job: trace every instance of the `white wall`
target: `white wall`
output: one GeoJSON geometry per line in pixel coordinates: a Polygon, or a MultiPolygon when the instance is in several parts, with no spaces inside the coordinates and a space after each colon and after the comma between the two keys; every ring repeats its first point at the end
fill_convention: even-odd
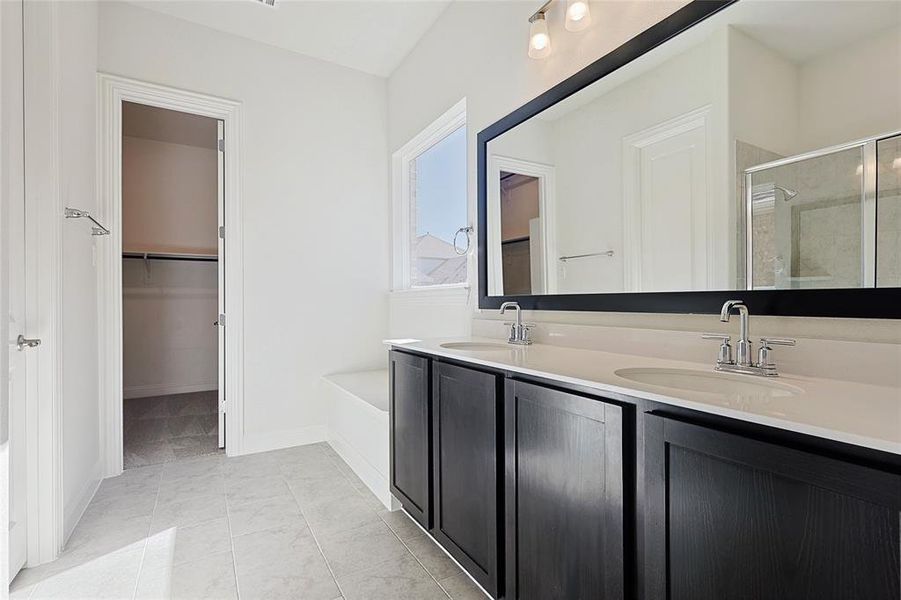
{"type": "MultiPolygon", "coordinates": [[[[23,133],[22,94],[23,89],[22,72],[22,6],[4,2],[0,7],[0,87],[0,176],[0,339],[8,340],[11,333],[8,318],[10,307],[10,247],[11,207],[13,202],[21,203],[23,199],[22,138],[23,133]]],[[[10,468],[10,384],[10,345],[5,343],[0,346],[0,442],[0,523],[8,523],[17,518],[11,511],[11,477],[15,476],[15,470],[10,468]]],[[[10,537],[8,528],[3,528],[0,538],[0,590],[5,590],[10,574],[10,537]]]]}
{"type": "Polygon", "coordinates": [[[147,251],[216,254],[218,239],[218,152],[214,149],[127,136],[122,137],[122,222],[124,251],[147,251]]]}
{"type": "Polygon", "coordinates": [[[106,2],[100,6],[98,63],[101,71],[241,101],[243,105],[244,304],[245,450],[252,451],[324,438],[325,415],[316,401],[316,383],[322,374],[383,365],[384,352],[380,342],[387,334],[388,240],[385,80],[209,29],[120,2],[106,2]]]}
{"type": "MultiPolygon", "coordinates": [[[[725,140],[725,131],[717,131],[718,115],[726,110],[718,101],[725,83],[725,73],[717,67],[716,39],[708,39],[659,65],[655,68],[614,88],[602,96],[554,121],[553,136],[558,201],[556,209],[558,255],[577,255],[613,249],[616,255],[568,262],[558,273],[558,292],[565,293],[621,292],[624,288],[624,240],[623,181],[626,168],[622,139],[695,110],[710,106],[711,115],[707,129],[708,145],[725,140]],[[643,111],[634,111],[635,102],[642,102],[643,111]],[[683,85],[685,80],[692,80],[692,86],[683,85]]],[[[708,174],[713,175],[717,170],[713,158],[725,148],[711,147],[708,174]]],[[[728,222],[712,226],[716,231],[728,228],[728,222]]],[[[720,198],[712,189],[709,193],[712,202],[720,198]]]]}
{"type": "MultiPolygon", "coordinates": [[[[453,2],[388,80],[388,143],[390,151],[395,151],[461,98],[467,98],[468,195],[472,223],[476,223],[476,136],[479,131],[677,9],[685,2],[649,2],[629,1],[592,4],[592,18],[600,25],[578,34],[564,32],[562,24],[564,2],[552,5],[549,21],[554,51],[547,60],[537,61],[527,58],[528,18],[536,7],[527,2],[453,2]],[[465,43],[450,43],[449,40],[465,40],[465,43]]],[[[442,301],[428,312],[429,320],[419,318],[423,313],[419,306],[392,295],[392,335],[422,337],[468,334],[472,312],[477,303],[474,291],[451,302],[442,301]]],[[[471,257],[471,272],[475,273],[475,253],[471,257]]]]}
{"type": "MultiPolygon", "coordinates": [[[[89,225],[80,219],[63,223],[62,257],[61,354],[62,379],[60,390],[64,517],[64,531],[68,534],[75,525],[91,496],[100,477],[100,435],[98,361],[98,330],[97,296],[94,245],[103,243],[104,239],[92,236],[89,225]]],[[[59,42],[58,55],[59,86],[57,90],[59,107],[59,184],[62,204],[96,212],[95,110],[97,49],[97,2],[58,2],[57,9],[59,42]]]]}
{"type": "Polygon", "coordinates": [[[800,112],[799,98],[798,69],[796,64],[734,27],[728,27],[729,83],[729,105],[728,110],[731,132],[730,139],[737,139],[784,156],[795,154],[798,145],[800,112]]]}
{"type": "Polygon", "coordinates": [[[218,282],[217,263],[211,262],[149,260],[147,264],[141,259],[124,259],[123,264],[123,383],[125,399],[218,389],[218,329],[212,325],[218,314],[218,282]]]}
{"type": "Polygon", "coordinates": [[[896,131],[901,120],[901,88],[898,84],[897,75],[901,70],[901,28],[893,27],[864,41],[840,48],[801,65],[799,72],[799,86],[800,102],[804,109],[800,115],[802,146],[799,151],[811,150],[880,134],[896,131]],[[841,119],[829,118],[836,114],[842,115],[841,119]]]}
{"type": "MultiPolygon", "coordinates": [[[[549,19],[553,48],[551,55],[545,60],[530,60],[526,53],[528,18],[535,6],[516,2],[475,3],[458,1],[451,5],[392,75],[388,81],[389,148],[396,149],[461,97],[466,96],[469,121],[469,202],[474,216],[476,196],[476,136],[479,131],[677,9],[683,2],[622,2],[592,3],[593,26],[580,34],[563,31],[562,5],[554,5],[549,19]],[[461,39],[467,43],[453,44],[447,41],[461,39]]],[[[901,339],[901,322],[849,319],[758,318],[758,327],[783,335],[897,342],[901,339]]],[[[710,327],[710,316],[595,313],[536,312],[527,316],[531,320],[606,325],[647,329],[699,330],[710,327]]],[[[496,314],[475,310],[475,318],[497,318],[496,314]]]]}

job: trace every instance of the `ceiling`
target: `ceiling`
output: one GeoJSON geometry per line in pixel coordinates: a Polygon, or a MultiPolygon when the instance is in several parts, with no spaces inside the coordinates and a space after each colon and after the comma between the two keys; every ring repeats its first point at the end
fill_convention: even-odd
{"type": "Polygon", "coordinates": [[[277,0],[274,8],[255,0],[131,0],[132,4],[225,32],[383,77],[390,75],[449,4],[451,0],[277,0]]]}
{"type": "Polygon", "coordinates": [[[855,2],[836,0],[812,2],[800,0],[776,3],[752,2],[737,6],[743,8],[742,18],[736,21],[735,25],[744,32],[791,61],[801,64],[823,55],[853,44],[893,27],[897,27],[901,21],[901,2],[878,0],[859,0],[855,2]]]}

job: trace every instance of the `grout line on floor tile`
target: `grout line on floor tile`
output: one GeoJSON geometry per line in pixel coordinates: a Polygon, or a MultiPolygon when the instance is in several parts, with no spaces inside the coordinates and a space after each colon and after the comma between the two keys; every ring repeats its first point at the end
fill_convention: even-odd
{"type": "MultiPolygon", "coordinates": [[[[402,508],[395,512],[400,512],[408,518],[429,540],[433,544],[440,550],[459,568],[461,573],[467,576],[479,590],[483,592],[488,599],[492,597],[466,570],[446,549],[442,547],[420,523],[413,518],[402,508]]],[[[408,550],[418,560],[415,553],[409,547],[394,529],[386,522],[382,519],[388,527],[408,550]]],[[[433,576],[427,567],[420,562],[423,567],[447,595],[452,598],[445,588],[441,584],[439,580],[433,576]]]]}
{"type": "MultiPolygon", "coordinates": [[[[423,569],[426,573],[438,586],[445,594],[448,598],[452,598],[450,595],[439,582],[430,571],[420,560],[412,550],[396,532],[384,520],[379,517],[376,511],[376,515],[382,523],[386,525],[388,529],[395,537],[404,547],[407,551],[413,558],[423,569]]],[[[337,460],[341,460],[342,463],[349,468],[351,467],[338,455],[337,459],[331,457],[327,455],[327,457],[336,467],[339,473],[350,483],[352,488],[357,492],[359,496],[365,500],[366,498],[365,494],[354,485],[353,486],[353,481],[350,476],[344,473],[337,463],[337,460]]],[[[458,564],[455,559],[454,562],[459,568],[459,562],[458,564]]],[[[453,557],[448,554],[448,555],[453,561],[453,557]]],[[[425,535],[428,535],[427,531],[425,535]]],[[[444,554],[447,554],[446,550],[444,554]]],[[[420,529],[425,530],[420,527],[420,529]]],[[[340,585],[339,588],[340,591],[340,585]]]]}
{"type": "Polygon", "coordinates": [[[407,551],[422,568],[426,573],[438,586],[445,594],[448,598],[452,598],[445,588],[440,583],[431,572],[401,537],[386,523],[385,524],[389,531],[394,535],[407,551]]]}
{"type": "Polygon", "coordinates": [[[159,502],[161,488],[163,469],[161,468],[157,477],[156,488],[156,493],[154,501],[154,505],[148,525],[148,529],[144,539],[144,543],[134,586],[132,597],[134,599],[137,597],[141,576],[143,572],[147,549],[153,528],[153,521],[159,502]]]}
{"type": "Polygon", "coordinates": [[[227,499],[227,491],[223,491],[226,497],[225,501],[226,507],[226,520],[228,529],[228,533],[231,551],[233,572],[235,583],[236,596],[237,600],[240,600],[241,596],[240,584],[237,572],[237,561],[235,547],[234,536],[232,535],[231,516],[230,505],[227,499]]]}
{"type": "Polygon", "coordinates": [[[288,486],[292,497],[297,505],[299,509],[312,538],[318,549],[335,584],[339,591],[340,598],[347,598],[347,597],[330,564],[315,533],[314,529],[310,525],[302,504],[296,496],[290,486],[288,486]]]}

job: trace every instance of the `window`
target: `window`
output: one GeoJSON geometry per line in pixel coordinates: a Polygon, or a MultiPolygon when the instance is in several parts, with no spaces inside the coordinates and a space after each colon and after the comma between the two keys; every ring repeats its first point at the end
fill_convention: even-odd
{"type": "Polygon", "coordinates": [[[467,235],[459,229],[468,227],[465,107],[465,101],[461,101],[395,154],[394,159],[394,289],[403,289],[466,285],[469,279],[468,274],[467,235]]]}

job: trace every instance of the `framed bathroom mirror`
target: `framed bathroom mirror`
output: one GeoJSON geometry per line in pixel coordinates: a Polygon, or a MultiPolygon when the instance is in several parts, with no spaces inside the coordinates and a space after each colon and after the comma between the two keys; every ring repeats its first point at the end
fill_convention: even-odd
{"type": "Polygon", "coordinates": [[[756,314],[885,318],[901,318],[901,2],[794,1],[769,2],[697,0],[481,132],[478,137],[480,308],[494,308],[511,299],[530,309],[714,313],[727,298],[741,297],[756,314]]]}

